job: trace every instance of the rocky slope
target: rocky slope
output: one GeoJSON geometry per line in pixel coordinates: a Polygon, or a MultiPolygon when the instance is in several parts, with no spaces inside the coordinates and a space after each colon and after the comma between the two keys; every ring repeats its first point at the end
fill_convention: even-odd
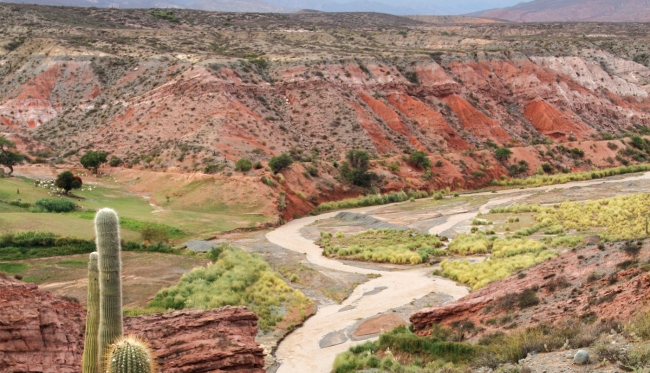
{"type": "MultiPolygon", "coordinates": [[[[187,310],[168,313],[125,318],[125,333],[138,335],[150,342],[164,372],[217,372],[236,371],[244,373],[263,373],[264,353],[255,341],[257,333],[257,316],[243,307],[226,307],[209,311],[187,310]]],[[[83,348],[85,321],[85,311],[76,300],[60,298],[50,293],[39,290],[35,285],[23,283],[9,278],[0,277],[0,301],[2,308],[0,315],[0,372],[19,372],[68,373],[79,372],[83,348]]]]}
{"type": "Polygon", "coordinates": [[[650,18],[650,4],[644,0],[626,0],[622,1],[616,0],[536,0],[528,2],[523,2],[511,7],[496,9],[475,13],[474,15],[483,17],[503,19],[518,22],[648,22],[650,18]]]}
{"type": "Polygon", "coordinates": [[[334,162],[342,160],[347,149],[367,149],[375,158],[371,168],[380,176],[373,185],[382,192],[402,189],[477,188],[508,172],[509,163],[498,162],[492,154],[495,145],[511,145],[518,161],[526,160],[531,167],[522,174],[530,174],[545,161],[559,170],[615,166],[622,162],[605,146],[611,137],[650,124],[650,76],[647,35],[640,25],[586,24],[525,25],[507,24],[431,24],[414,19],[378,14],[231,14],[175,10],[169,17],[144,10],[53,8],[19,5],[0,5],[0,19],[5,26],[0,35],[0,132],[7,134],[37,161],[73,165],[87,149],[100,149],[123,159],[128,167],[166,172],[218,172],[228,179],[238,158],[247,157],[264,165],[271,157],[290,150],[297,162],[274,187],[262,185],[262,177],[272,178],[264,169],[251,171],[246,177],[281,207],[284,218],[307,213],[319,202],[356,195],[363,191],[342,182],[334,162]],[[405,162],[402,156],[414,150],[426,151],[437,166],[427,175],[405,162]],[[548,155],[554,142],[594,153],[581,161],[564,154],[548,155]],[[387,167],[395,161],[401,169],[387,167]]]}
{"type": "MultiPolygon", "coordinates": [[[[644,304],[650,297],[650,277],[648,263],[650,256],[650,242],[646,241],[640,249],[628,249],[625,243],[609,244],[602,250],[592,245],[573,251],[568,251],[555,258],[505,279],[488,285],[455,302],[439,307],[423,309],[410,317],[416,331],[424,335],[432,324],[440,324],[456,328],[465,325],[464,338],[477,338],[485,334],[545,323],[554,324],[564,320],[581,320],[589,323],[597,320],[623,322],[629,319],[640,308],[628,306],[644,304]]],[[[632,247],[638,247],[636,242],[632,242],[632,247]]]]}

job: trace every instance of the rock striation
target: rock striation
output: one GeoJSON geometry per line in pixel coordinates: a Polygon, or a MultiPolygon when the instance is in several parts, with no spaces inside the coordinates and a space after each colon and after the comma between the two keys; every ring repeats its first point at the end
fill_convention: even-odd
{"type": "MultiPolygon", "coordinates": [[[[243,307],[226,307],[208,311],[187,310],[125,318],[125,334],[135,334],[150,342],[163,372],[167,373],[210,372],[264,373],[264,350],[255,342],[258,316],[243,307]]],[[[83,349],[84,329],[86,312],[76,299],[66,299],[38,289],[36,285],[24,283],[2,276],[0,280],[0,304],[2,308],[0,315],[0,372],[75,373],[80,372],[83,349]]]]}

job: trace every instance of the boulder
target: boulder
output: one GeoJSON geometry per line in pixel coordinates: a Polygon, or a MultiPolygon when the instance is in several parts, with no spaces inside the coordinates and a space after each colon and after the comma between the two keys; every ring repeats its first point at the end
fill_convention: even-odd
{"type": "Polygon", "coordinates": [[[589,363],[589,355],[588,351],[584,350],[581,350],[577,351],[573,358],[574,363],[579,365],[583,365],[589,363]]]}

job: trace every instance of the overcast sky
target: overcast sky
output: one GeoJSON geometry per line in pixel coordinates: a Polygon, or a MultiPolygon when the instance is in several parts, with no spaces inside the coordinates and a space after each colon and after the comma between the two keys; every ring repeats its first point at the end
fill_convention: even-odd
{"type": "Polygon", "coordinates": [[[511,6],[525,0],[333,0],[266,0],[267,2],[276,4],[291,8],[300,9],[312,9],[328,11],[373,11],[397,14],[465,14],[495,8],[511,6]]]}

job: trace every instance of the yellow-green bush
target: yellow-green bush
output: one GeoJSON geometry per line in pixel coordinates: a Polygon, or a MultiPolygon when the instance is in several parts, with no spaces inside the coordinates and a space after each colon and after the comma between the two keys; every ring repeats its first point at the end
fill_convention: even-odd
{"type": "Polygon", "coordinates": [[[448,251],[462,255],[473,254],[484,254],[488,252],[491,246],[491,242],[482,231],[475,234],[458,234],[449,245],[448,247],[448,251]]]}
{"type": "Polygon", "coordinates": [[[582,181],[602,178],[612,176],[640,172],[650,171],[650,164],[641,164],[635,165],[618,167],[601,170],[565,174],[547,175],[537,175],[523,179],[517,179],[517,178],[501,180],[493,180],[492,185],[509,186],[535,186],[561,184],[576,181],[582,181]]]}
{"type": "Polygon", "coordinates": [[[293,289],[258,255],[248,253],[240,249],[226,247],[221,253],[215,263],[209,264],[205,267],[197,268],[184,275],[177,285],[161,290],[149,304],[148,307],[166,309],[179,309],[190,308],[209,309],[221,307],[228,305],[237,306],[246,306],[259,316],[259,326],[264,331],[268,331],[284,318],[281,308],[290,306],[297,307],[306,318],[306,309],[313,303],[299,291],[293,289]]]}
{"type": "Polygon", "coordinates": [[[492,256],[497,258],[510,257],[524,253],[538,253],[546,249],[544,245],[538,241],[526,238],[501,238],[493,241],[492,252],[492,256]]]}
{"type": "Polygon", "coordinates": [[[457,281],[470,285],[475,289],[479,289],[491,282],[506,278],[516,271],[530,267],[554,257],[558,254],[550,251],[541,251],[536,253],[529,253],[510,257],[496,258],[489,258],[484,261],[473,264],[467,261],[456,261],[444,260],[441,264],[442,270],[442,275],[451,279],[457,281]]]}
{"type": "Polygon", "coordinates": [[[447,254],[442,250],[436,250],[443,245],[438,237],[409,230],[408,231],[388,229],[370,230],[350,236],[339,235],[321,234],[321,240],[317,243],[324,249],[323,254],[329,256],[366,261],[408,264],[419,264],[426,260],[432,255],[437,256],[447,254]]]}
{"type": "Polygon", "coordinates": [[[645,218],[650,208],[650,194],[645,193],[633,195],[620,196],[604,199],[581,202],[565,202],[556,207],[542,207],[536,217],[536,221],[550,221],[552,225],[561,225],[566,231],[570,230],[601,229],[600,235],[608,240],[631,239],[645,237],[645,218]]]}

